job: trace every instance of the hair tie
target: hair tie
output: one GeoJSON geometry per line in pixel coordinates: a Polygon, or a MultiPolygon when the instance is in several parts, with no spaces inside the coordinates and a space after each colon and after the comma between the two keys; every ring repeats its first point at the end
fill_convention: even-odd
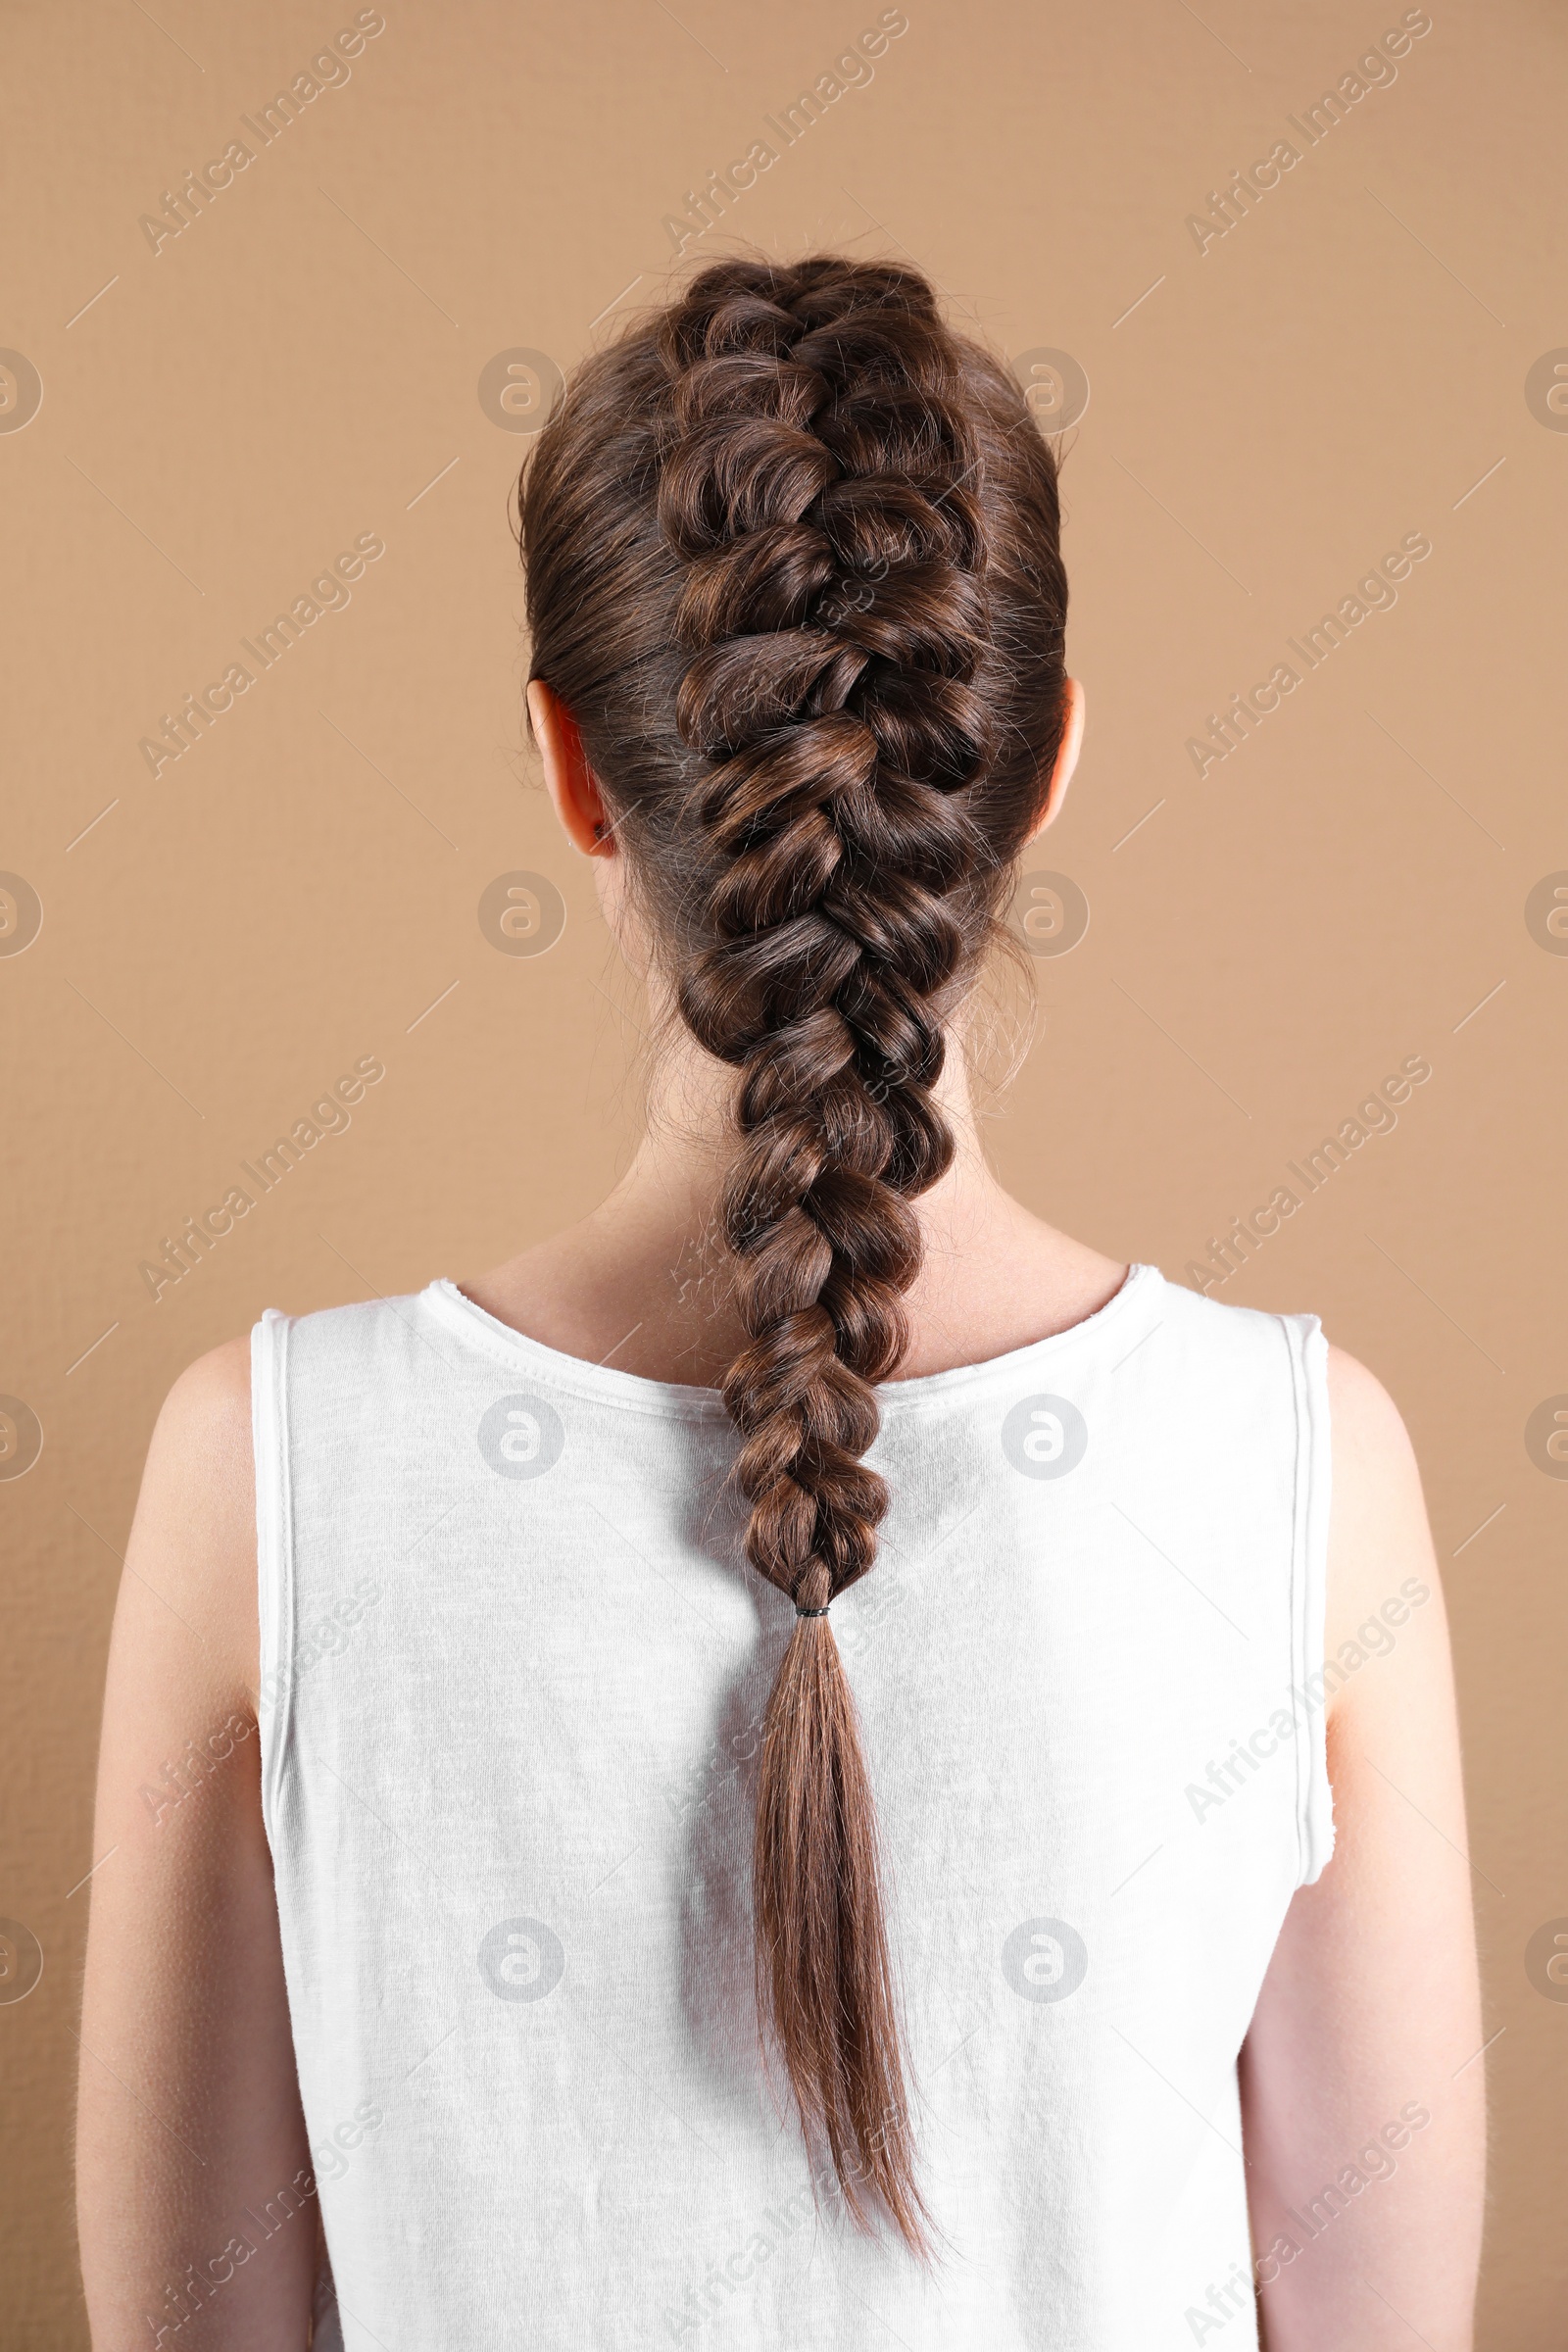
{"type": "Polygon", "coordinates": [[[825,1617],[828,1613],[828,1607],[824,1606],[820,1608],[802,1608],[797,1604],[796,1613],[798,1617],[825,1617]]]}

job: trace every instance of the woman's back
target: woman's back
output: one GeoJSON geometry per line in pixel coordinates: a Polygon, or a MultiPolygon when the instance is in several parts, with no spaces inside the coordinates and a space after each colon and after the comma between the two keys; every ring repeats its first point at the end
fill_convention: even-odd
{"type": "Polygon", "coordinates": [[[1084,716],[1066,662],[1055,462],[1008,370],[949,325],[916,270],[821,255],[796,264],[726,258],[582,364],[537,439],[521,483],[534,728],[553,804],[648,1003],[658,1049],[647,1137],[605,1204],[486,1281],[265,1325],[180,1381],[156,1433],[119,1605],[106,1713],[87,2000],[79,2169],[87,2295],[103,2338],[270,2352],[304,2337],[322,2220],[348,2344],[406,2352],[521,2340],[577,2351],[717,2334],[781,2352],[872,2344],[1133,2352],[1255,2334],[1254,2284],[1268,2300],[1270,2352],[1384,2352],[1392,2314],[1440,2352],[1465,2352],[1477,2235],[1479,2036],[1449,1664],[1418,1478],[1390,1400],[1304,1317],[1225,1308],[1052,1233],[996,1182],[965,1078],[976,1005],[1026,847],[1061,807],[1084,716]]]}
{"type": "Polygon", "coordinates": [[[1254,2341],[1236,2059],[1288,1904],[1331,1847],[1322,1666],[1329,1466],[1324,1345],[1311,1318],[1277,1318],[1204,1301],[1139,1265],[1099,1314],[1022,1349],[885,1389],[873,1459],[892,1494],[877,1570],[834,1604],[877,1805],[926,2196],[943,2249],[935,2277],[848,2225],[832,2167],[813,2168],[759,2059],[747,1881],[758,1742],[792,1611],[742,1558],[732,1430],[718,1396],[566,1356],[496,1321],[452,1285],[259,1329],[254,1371],[262,1556],[263,1783],[305,2112],[349,2344],[496,2341],[527,2278],[528,2340],[545,2347],[700,2341],[710,2326],[738,2341],[858,2348],[877,2320],[910,2347],[1180,2346],[1212,2285],[1231,2282],[1238,2342],[1254,2341]]]}

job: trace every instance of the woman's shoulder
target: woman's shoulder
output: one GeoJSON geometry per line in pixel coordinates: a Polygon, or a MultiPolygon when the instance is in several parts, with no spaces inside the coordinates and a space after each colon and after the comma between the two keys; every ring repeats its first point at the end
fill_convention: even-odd
{"type": "MultiPolygon", "coordinates": [[[[1372,1628],[1372,1641],[1381,1647],[1380,1626],[1402,1624],[1436,1597],[1429,1621],[1435,1631],[1443,1622],[1441,1584],[1415,1451],[1403,1418],[1386,1387],[1365,1364],[1332,1344],[1327,1349],[1326,1380],[1331,1434],[1332,1491],[1328,1559],[1328,1654],[1335,1655],[1372,1628]]],[[[1441,1644],[1441,1663],[1446,1668],[1446,1641],[1441,1644]]]]}
{"type": "Polygon", "coordinates": [[[148,1471],[187,1505],[204,1500],[209,1510],[222,1501],[254,1502],[252,1444],[252,1340],[247,1335],[227,1340],[192,1361],[174,1380],[163,1402],[149,1446],[148,1471]],[[237,1496],[231,1492],[236,1484],[245,1491],[237,1496]]]}
{"type": "Polygon", "coordinates": [[[232,1420],[237,1412],[242,1418],[250,1410],[251,1338],[248,1334],[226,1340],[193,1360],[178,1375],[167,1395],[163,1411],[180,1424],[195,1426],[232,1420]]]}
{"type": "Polygon", "coordinates": [[[225,1341],[185,1366],[165,1396],[150,1444],[141,1496],[188,1508],[199,1507],[206,1514],[255,1500],[251,1442],[251,1343],[248,1336],[225,1341]]]}
{"type": "Polygon", "coordinates": [[[152,1435],[127,1549],[117,1638],[148,1642],[161,1653],[172,1620],[194,1634],[203,1653],[199,1676],[249,1691],[255,1689],[257,1644],[255,1476],[251,1417],[251,1353],[249,1338],[235,1338],[210,1350],[183,1369],[167,1394],[152,1435]]]}

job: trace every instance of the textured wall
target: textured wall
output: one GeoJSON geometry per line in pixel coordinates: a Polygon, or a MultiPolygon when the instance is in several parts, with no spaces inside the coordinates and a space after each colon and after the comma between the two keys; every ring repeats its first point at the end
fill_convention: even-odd
{"type": "Polygon", "coordinates": [[[1568,362],[1559,146],[1565,76],[1561,13],[1520,0],[1211,0],[1063,11],[933,0],[559,6],[119,5],[11,8],[0,423],[12,677],[0,928],[9,1264],[0,1361],[7,1826],[0,1889],[5,1968],[7,2339],[22,2348],[81,2346],[68,2149],[98,1698],[117,1573],[150,1423],[176,1370],[272,1302],[295,1311],[479,1270],[571,1216],[622,1164],[635,1130],[636,1008],[550,818],[519,725],[519,593],[507,514],[512,479],[551,382],[687,256],[731,238],[918,257],[1068,433],[1071,662],[1089,687],[1088,753],[1025,901],[1044,1026],[994,1134],[1003,1172],[1029,1203],[1106,1250],[1217,1284],[1217,1297],[1320,1314],[1391,1385],[1416,1435],[1453,1611],[1466,1728],[1498,2151],[1482,2342],[1493,2352],[1555,2346],[1565,1987],[1544,1973],[1552,1921],[1568,1922],[1560,1686],[1568,1481],[1561,1082],[1568,905],[1559,721],[1568,362]],[[195,1213],[225,1229],[177,1281],[146,1272],[195,1213]],[[355,1066],[380,1069],[342,1117],[313,1108],[355,1066]],[[264,1189],[261,1154],[293,1133],[299,1159],[264,1189]]]}

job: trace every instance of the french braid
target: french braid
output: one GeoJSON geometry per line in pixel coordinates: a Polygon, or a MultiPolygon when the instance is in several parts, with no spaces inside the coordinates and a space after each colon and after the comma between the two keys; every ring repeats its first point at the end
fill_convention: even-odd
{"type": "Polygon", "coordinates": [[[752,1562],[798,1609],[766,1712],[759,1774],[754,1874],[759,2011],[771,2020],[808,2138],[825,2140],[850,2211],[865,2227],[881,2208],[917,2253],[928,2247],[883,1915],[873,1808],[829,1604],[872,1567],[887,1490],[864,1458],[880,1425],[874,1386],[894,1373],[908,1343],[903,1299],[921,1262],[914,1200],[944,1175],[956,1147],[935,1101],[948,1022],[990,938],[1060,736],[1064,610],[1054,463],[1009,376],[942,323],[929,284],[912,269],[820,257],[790,266],[740,258],[707,268],[671,306],[581,368],[526,468],[521,501],[534,667],[571,710],[675,979],[680,1013],[703,1049],[733,1068],[735,1143],[720,1200],[746,1344],[724,1378],[752,1562]]]}

